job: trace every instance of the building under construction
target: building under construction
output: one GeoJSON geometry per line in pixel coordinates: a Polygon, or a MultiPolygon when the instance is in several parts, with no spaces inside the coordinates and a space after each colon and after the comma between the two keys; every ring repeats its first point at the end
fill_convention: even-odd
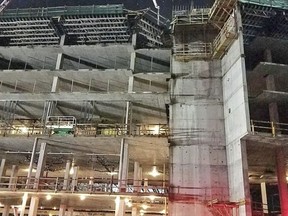
{"type": "Polygon", "coordinates": [[[46,216],[58,215],[125,216],[161,215],[178,216],[248,216],[277,215],[288,216],[288,196],[286,175],[288,131],[287,105],[288,95],[287,83],[288,79],[288,0],[216,0],[210,8],[174,7],[171,22],[149,9],[130,11],[122,5],[75,6],[47,8],[7,9],[0,13],[0,159],[0,211],[3,216],[15,215],[46,216]]]}

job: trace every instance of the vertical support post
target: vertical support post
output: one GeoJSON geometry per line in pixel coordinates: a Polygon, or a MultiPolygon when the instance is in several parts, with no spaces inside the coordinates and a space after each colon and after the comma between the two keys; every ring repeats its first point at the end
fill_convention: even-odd
{"type": "Polygon", "coordinates": [[[65,216],[65,214],[67,207],[65,204],[60,204],[59,212],[59,216],[65,216]]]}
{"type": "Polygon", "coordinates": [[[119,168],[119,181],[118,185],[120,193],[121,192],[126,192],[126,188],[128,175],[129,161],[129,154],[128,143],[126,143],[124,138],[122,138],[121,143],[120,159],[119,168]]]}
{"type": "Polygon", "coordinates": [[[280,148],[276,149],[276,160],[277,172],[278,186],[279,194],[281,209],[281,215],[286,216],[288,216],[288,194],[286,178],[286,163],[285,152],[283,148],[279,147],[280,148]]]}
{"type": "Polygon", "coordinates": [[[136,52],[135,51],[131,53],[130,62],[130,71],[131,69],[134,73],[136,66],[136,52]]]}
{"type": "Polygon", "coordinates": [[[18,173],[18,166],[14,165],[13,164],[11,171],[11,173],[9,183],[9,189],[14,189],[16,188],[18,173]]]}
{"type": "Polygon", "coordinates": [[[35,138],[34,141],[33,148],[32,150],[30,162],[28,171],[26,184],[26,188],[30,188],[31,179],[32,175],[33,165],[35,158],[37,147],[38,142],[38,138],[35,138]]]}
{"type": "Polygon", "coordinates": [[[136,48],[137,44],[137,35],[135,32],[132,36],[132,45],[134,49],[136,48]]]}
{"type": "Polygon", "coordinates": [[[62,53],[58,53],[58,56],[57,57],[55,69],[58,70],[64,69],[63,68],[64,58],[64,54],[62,53]]]}
{"type": "Polygon", "coordinates": [[[65,173],[64,175],[63,190],[67,190],[67,189],[69,186],[69,174],[71,167],[71,162],[69,159],[66,163],[65,173]]]}
{"type": "Polygon", "coordinates": [[[33,196],[32,197],[30,202],[29,213],[28,211],[28,216],[37,216],[38,207],[39,203],[39,197],[33,196]]]}
{"type": "Polygon", "coordinates": [[[144,181],[144,192],[147,192],[148,190],[148,186],[149,182],[148,178],[145,178],[144,181]]]}
{"type": "Polygon", "coordinates": [[[138,193],[139,191],[140,193],[140,182],[141,180],[139,178],[139,170],[140,166],[138,161],[137,163],[135,160],[134,165],[134,174],[133,185],[134,189],[133,191],[138,193]]]}
{"type": "Polygon", "coordinates": [[[5,167],[6,159],[2,159],[1,161],[0,170],[0,182],[1,184],[1,179],[4,175],[4,171],[5,167]]]}
{"type": "Polygon", "coordinates": [[[123,198],[117,197],[115,203],[116,207],[115,205],[115,216],[125,216],[125,209],[126,211],[125,206],[126,208],[125,204],[125,200],[123,198]]]}
{"type": "Polygon", "coordinates": [[[9,205],[4,205],[3,209],[2,216],[9,216],[9,214],[11,206],[9,205]]]}
{"type": "Polygon", "coordinates": [[[76,189],[78,181],[78,175],[79,167],[76,166],[72,169],[74,169],[74,171],[72,179],[72,190],[74,193],[75,188],[76,189]]]}
{"type": "Polygon", "coordinates": [[[266,188],[266,184],[265,182],[261,182],[261,190],[262,204],[263,212],[264,214],[268,214],[269,213],[268,210],[268,204],[267,195],[266,188]]]}
{"type": "Polygon", "coordinates": [[[63,46],[65,45],[65,43],[66,35],[61,35],[60,40],[60,44],[58,45],[63,46]]]}
{"type": "Polygon", "coordinates": [[[22,203],[21,207],[20,216],[24,216],[26,208],[26,204],[28,199],[28,194],[29,193],[25,192],[22,198],[22,203]]]}
{"type": "Polygon", "coordinates": [[[39,156],[38,161],[35,177],[34,189],[38,189],[40,181],[40,178],[43,176],[45,164],[46,162],[46,158],[47,144],[45,143],[41,143],[39,156]]]}

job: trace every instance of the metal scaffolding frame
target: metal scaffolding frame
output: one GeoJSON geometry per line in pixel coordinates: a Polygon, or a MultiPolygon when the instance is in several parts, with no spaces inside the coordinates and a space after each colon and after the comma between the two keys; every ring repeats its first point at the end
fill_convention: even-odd
{"type": "Polygon", "coordinates": [[[150,47],[156,47],[164,45],[161,41],[162,27],[166,25],[164,18],[161,17],[160,25],[158,25],[156,16],[151,9],[139,11],[131,11],[124,9],[123,5],[112,5],[94,6],[81,6],[59,7],[43,8],[21,9],[13,9],[7,10],[0,15],[0,42],[2,42],[2,46],[16,46],[39,45],[65,45],[115,43],[131,43],[133,33],[137,33],[145,37],[147,41],[145,46],[150,47]]]}

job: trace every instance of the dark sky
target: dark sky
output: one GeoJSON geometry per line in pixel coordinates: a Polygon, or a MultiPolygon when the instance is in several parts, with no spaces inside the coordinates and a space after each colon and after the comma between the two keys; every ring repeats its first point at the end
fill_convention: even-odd
{"type": "MultiPolygon", "coordinates": [[[[91,5],[96,4],[94,5],[101,4],[116,4],[123,3],[127,9],[132,9],[134,10],[141,9],[149,7],[154,8],[152,0],[12,0],[12,2],[9,6],[9,8],[16,8],[41,7],[45,7],[62,6],[67,5],[65,6],[76,5],[91,5]]],[[[160,13],[165,16],[170,18],[171,14],[171,10],[173,5],[189,5],[191,2],[191,0],[157,0],[157,2],[160,6],[160,13]]],[[[214,0],[194,0],[194,4],[199,6],[203,6],[214,0]]]]}

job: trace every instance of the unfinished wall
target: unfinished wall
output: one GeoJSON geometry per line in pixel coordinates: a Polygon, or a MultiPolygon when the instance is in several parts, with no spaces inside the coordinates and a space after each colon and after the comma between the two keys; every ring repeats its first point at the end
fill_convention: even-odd
{"type": "Polygon", "coordinates": [[[201,203],[214,199],[223,200],[228,200],[228,184],[225,143],[222,91],[221,67],[220,62],[192,61],[188,62],[180,62],[172,60],[172,72],[175,78],[171,82],[172,104],[170,107],[170,127],[172,133],[170,151],[170,182],[172,187],[169,206],[169,215],[185,216],[196,215],[212,215],[210,210],[201,203]]]}
{"type": "Polygon", "coordinates": [[[247,160],[245,143],[241,143],[240,139],[250,131],[249,119],[248,96],[247,89],[246,74],[243,45],[243,37],[241,31],[238,38],[233,44],[222,60],[223,88],[224,112],[227,155],[228,171],[230,195],[230,201],[236,202],[245,201],[246,205],[240,206],[240,216],[251,215],[249,189],[247,160]]]}

